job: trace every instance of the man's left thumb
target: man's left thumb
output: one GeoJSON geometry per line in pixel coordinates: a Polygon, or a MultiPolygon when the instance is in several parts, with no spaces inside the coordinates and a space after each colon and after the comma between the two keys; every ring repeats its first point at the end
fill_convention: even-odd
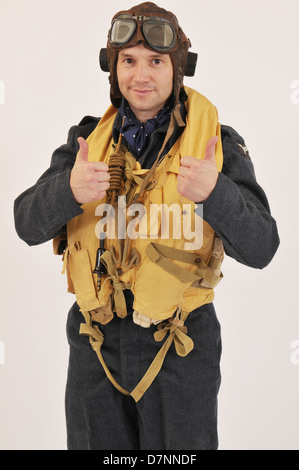
{"type": "Polygon", "coordinates": [[[208,142],[206,146],[205,155],[204,160],[215,161],[215,148],[217,141],[218,143],[219,137],[217,136],[213,136],[208,142]]]}

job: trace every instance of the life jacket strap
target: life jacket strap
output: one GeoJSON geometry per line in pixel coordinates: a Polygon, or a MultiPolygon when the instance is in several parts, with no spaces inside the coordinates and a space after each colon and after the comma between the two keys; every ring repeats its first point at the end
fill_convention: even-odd
{"type": "Polygon", "coordinates": [[[80,324],[80,335],[89,336],[90,344],[96,353],[101,364],[108,378],[115,388],[126,396],[130,396],[134,399],[136,403],[140,400],[157,376],[161,369],[166,355],[173,342],[178,355],[184,357],[194,348],[194,344],[191,338],[187,336],[187,329],[184,325],[184,321],[188,318],[189,313],[181,310],[179,317],[177,316],[158,325],[158,329],[154,334],[155,341],[161,341],[169,334],[166,340],[143,377],[139,382],[132,392],[129,392],[120,385],[114,378],[104,360],[101,350],[104,340],[104,336],[102,332],[97,326],[92,324],[92,320],[89,312],[82,312],[86,323],[80,324]]]}
{"type": "Polygon", "coordinates": [[[209,263],[207,264],[195,253],[188,252],[183,250],[179,250],[165,245],[154,243],[150,243],[146,249],[146,253],[150,260],[175,277],[185,283],[192,282],[199,282],[199,286],[211,288],[215,287],[223,277],[220,268],[222,261],[222,257],[212,253],[209,263]],[[171,261],[169,260],[174,260],[198,266],[197,268],[193,273],[179,266],[171,261]]]}
{"type": "Polygon", "coordinates": [[[119,385],[112,375],[105,362],[101,352],[101,348],[104,341],[104,336],[100,329],[96,326],[92,324],[91,318],[89,312],[82,312],[86,323],[81,323],[79,333],[85,336],[89,336],[89,340],[92,347],[96,353],[101,364],[107,376],[110,381],[119,391],[125,395],[130,395],[130,393],[125,390],[121,385],[119,385]]]}

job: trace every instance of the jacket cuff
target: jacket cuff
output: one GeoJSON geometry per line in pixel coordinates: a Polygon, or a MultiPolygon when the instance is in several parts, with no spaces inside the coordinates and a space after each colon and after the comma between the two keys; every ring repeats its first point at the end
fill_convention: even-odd
{"type": "Polygon", "coordinates": [[[58,224],[60,222],[64,224],[69,220],[83,213],[83,211],[79,203],[75,199],[70,186],[70,176],[71,170],[69,169],[62,173],[55,176],[55,189],[53,192],[55,195],[56,202],[55,207],[55,218],[58,224]]]}
{"type": "Polygon", "coordinates": [[[232,214],[237,211],[235,206],[238,199],[238,186],[223,174],[223,173],[219,173],[218,179],[216,185],[214,189],[208,198],[202,203],[203,209],[203,219],[210,224],[212,228],[217,226],[222,219],[229,219],[232,214]]]}

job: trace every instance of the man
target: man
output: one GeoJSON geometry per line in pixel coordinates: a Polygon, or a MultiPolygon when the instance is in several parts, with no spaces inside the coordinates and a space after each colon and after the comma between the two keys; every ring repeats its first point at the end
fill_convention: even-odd
{"type": "Polygon", "coordinates": [[[110,77],[112,105],[101,118],[86,117],[70,130],[67,144],[54,151],[50,167],[34,185],[15,200],[16,231],[30,246],[54,239],[55,252],[63,255],[69,291],[76,294],[76,301],[69,313],[67,327],[70,352],[66,400],[68,449],[214,450],[218,448],[217,423],[217,397],[220,384],[220,367],[221,346],[220,327],[213,305],[214,289],[222,278],[221,267],[223,252],[249,267],[261,269],[269,264],[280,244],[277,230],[265,193],[256,181],[252,163],[243,139],[231,127],[219,125],[217,110],[204,96],[183,85],[183,75],[194,66],[194,57],[188,53],[190,42],[179,26],[175,15],[147,2],[114,15],[106,49],[101,52],[102,68],[107,54],[110,77]],[[152,219],[154,208],[164,205],[173,210],[166,236],[163,216],[152,219]],[[185,232],[187,216],[191,219],[190,231],[185,232]],[[137,210],[141,216],[134,219],[137,210]]]}

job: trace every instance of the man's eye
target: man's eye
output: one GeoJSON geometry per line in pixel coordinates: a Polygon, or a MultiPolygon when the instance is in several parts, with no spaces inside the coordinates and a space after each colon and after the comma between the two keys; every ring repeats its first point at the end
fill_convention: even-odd
{"type": "Polygon", "coordinates": [[[155,65],[159,65],[161,63],[161,59],[154,59],[153,61],[155,65]]]}
{"type": "Polygon", "coordinates": [[[126,60],[125,58],[125,63],[130,64],[134,63],[133,62],[133,59],[129,58],[127,58],[126,60]]]}

